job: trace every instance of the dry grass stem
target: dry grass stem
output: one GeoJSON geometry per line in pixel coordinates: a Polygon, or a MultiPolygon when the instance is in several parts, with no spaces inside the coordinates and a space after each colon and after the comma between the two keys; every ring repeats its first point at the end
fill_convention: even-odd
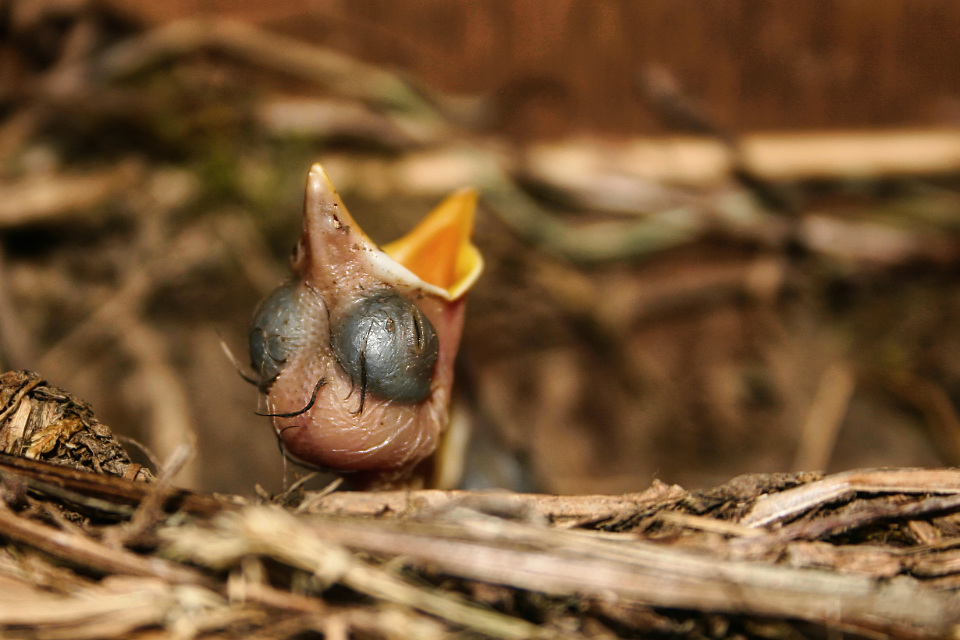
{"type": "Polygon", "coordinates": [[[367,64],[331,50],[313,46],[301,41],[265,31],[251,25],[227,20],[184,20],[165,26],[121,44],[104,54],[100,66],[102,71],[110,77],[128,76],[162,60],[206,49],[220,50],[249,63],[296,75],[329,88],[338,95],[417,112],[425,115],[432,114],[432,108],[400,78],[378,67],[367,64]]]}
{"type": "Polygon", "coordinates": [[[855,387],[855,376],[849,365],[837,363],[833,365],[824,373],[801,432],[800,442],[793,467],[797,471],[827,468],[831,454],[855,387]]]}
{"type": "Polygon", "coordinates": [[[69,215],[85,217],[101,209],[106,202],[127,192],[145,178],[145,170],[141,163],[130,161],[119,163],[108,169],[98,170],[85,175],[36,175],[12,184],[0,185],[0,229],[43,222],[69,215]]]}

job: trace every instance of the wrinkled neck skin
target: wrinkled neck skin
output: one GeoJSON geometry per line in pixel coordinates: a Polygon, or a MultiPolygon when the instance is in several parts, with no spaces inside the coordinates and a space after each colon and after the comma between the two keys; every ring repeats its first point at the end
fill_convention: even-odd
{"type": "Polygon", "coordinates": [[[273,423],[286,455],[309,466],[351,473],[346,479],[366,488],[410,486],[413,469],[435,451],[447,423],[455,357],[464,319],[464,298],[451,302],[435,294],[428,285],[397,276],[388,261],[381,261],[382,253],[347,217],[339,215],[338,201],[309,202],[305,205],[303,234],[293,258],[299,316],[307,338],[303,347],[293,356],[267,390],[266,406],[270,414],[293,414],[308,406],[319,379],[325,381],[309,409],[293,417],[273,417],[273,423]],[[428,397],[419,403],[382,399],[367,391],[361,408],[361,390],[339,364],[331,347],[331,327],[337,325],[338,316],[364,295],[390,289],[410,299],[433,324],[440,344],[428,397]]]}

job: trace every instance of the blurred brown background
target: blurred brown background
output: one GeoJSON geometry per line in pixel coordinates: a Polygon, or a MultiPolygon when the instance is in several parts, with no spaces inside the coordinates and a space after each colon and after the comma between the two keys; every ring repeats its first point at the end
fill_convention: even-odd
{"type": "Polygon", "coordinates": [[[267,420],[253,415],[258,400],[221,351],[220,338],[245,362],[246,325],[258,300],[282,279],[298,228],[303,179],[311,161],[323,161],[353,213],[378,241],[400,235],[449,190],[475,183],[484,195],[477,237],[489,268],[472,296],[459,376],[465,410],[483,440],[470,458],[474,475],[496,485],[525,467],[528,487],[561,492],[618,492],[645,488],[654,477],[692,487],[714,485],[738,473],[813,468],[956,464],[960,459],[960,345],[958,267],[960,124],[960,7],[948,1],[684,2],[335,2],[6,0],[0,13],[0,342],[5,368],[30,368],[91,402],[102,420],[165,457],[182,440],[194,440],[198,453],[178,481],[203,489],[250,493],[255,482],[278,491],[284,467],[267,420]]]}
{"type": "Polygon", "coordinates": [[[244,20],[402,72],[441,91],[489,96],[497,105],[497,129],[516,139],[559,137],[581,132],[621,135],[663,133],[670,127],[638,99],[633,80],[651,63],[667,67],[719,122],[738,131],[852,128],[939,124],[960,118],[957,75],[950,61],[960,57],[960,14],[950,0],[911,3],[900,0],[868,0],[752,3],[741,0],[695,1],[652,0],[644,3],[567,0],[545,3],[534,0],[443,2],[281,0],[267,4],[250,0],[177,0],[162,3],[123,0],[107,3],[139,23],[157,25],[188,16],[206,15],[244,20]]]}

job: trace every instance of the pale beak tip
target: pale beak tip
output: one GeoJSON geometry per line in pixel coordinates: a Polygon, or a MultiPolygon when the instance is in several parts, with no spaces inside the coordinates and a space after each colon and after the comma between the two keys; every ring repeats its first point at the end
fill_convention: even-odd
{"type": "Polygon", "coordinates": [[[320,163],[314,163],[311,167],[308,175],[307,188],[310,193],[315,194],[319,194],[328,193],[337,196],[337,192],[332,182],[320,163]]]}
{"type": "MultiPolygon", "coordinates": [[[[434,287],[437,294],[446,299],[453,300],[463,296],[471,287],[483,269],[483,259],[471,241],[479,195],[475,188],[467,187],[455,192],[446,199],[412,231],[402,238],[382,247],[384,253],[395,261],[404,273],[434,287]]],[[[304,235],[315,256],[327,256],[326,262],[330,261],[334,247],[361,244],[376,247],[353,220],[340,198],[331,180],[320,163],[313,163],[308,174],[305,200],[304,235]]],[[[392,277],[397,277],[397,269],[384,265],[383,271],[392,277]]]]}

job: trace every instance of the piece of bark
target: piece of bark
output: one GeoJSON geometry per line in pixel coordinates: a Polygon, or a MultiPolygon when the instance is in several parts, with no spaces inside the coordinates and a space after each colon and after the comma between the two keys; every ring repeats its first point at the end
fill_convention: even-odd
{"type": "Polygon", "coordinates": [[[466,508],[490,514],[523,520],[538,519],[565,528],[602,524],[604,528],[617,528],[618,524],[653,513],[684,498],[688,494],[682,488],[655,481],[649,490],[640,493],[617,495],[554,496],[550,495],[500,492],[439,491],[435,490],[375,492],[371,493],[341,492],[322,495],[313,500],[308,496],[300,509],[309,513],[342,516],[414,517],[431,516],[458,508],[466,508]]]}
{"type": "Polygon", "coordinates": [[[88,405],[65,391],[47,384],[38,374],[27,371],[12,371],[0,375],[0,452],[29,459],[46,461],[75,469],[145,481],[153,479],[150,471],[132,460],[110,429],[96,418],[88,405]]]}

